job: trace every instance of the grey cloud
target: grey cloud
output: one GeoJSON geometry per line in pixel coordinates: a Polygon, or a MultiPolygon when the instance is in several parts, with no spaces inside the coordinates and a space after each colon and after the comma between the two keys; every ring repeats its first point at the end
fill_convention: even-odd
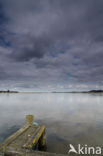
{"type": "Polygon", "coordinates": [[[51,42],[54,42],[49,38],[48,37],[46,38],[43,36],[35,38],[35,37],[28,35],[27,35],[24,37],[28,39],[21,41],[21,43],[20,43],[14,53],[14,51],[13,51],[10,56],[11,57],[18,61],[28,61],[33,58],[35,57],[36,58],[42,58],[47,51],[48,53],[48,50],[50,47],[51,42]],[[23,45],[22,43],[23,41],[23,45]]]}
{"type": "MultiPolygon", "coordinates": [[[[2,13],[7,17],[8,21],[3,25],[6,31],[0,31],[0,35],[2,35],[6,41],[0,50],[1,54],[0,58],[0,62],[3,66],[5,70],[4,79],[8,79],[21,82],[25,81],[25,84],[19,84],[22,86],[28,88],[28,85],[24,85],[29,82],[33,83],[34,82],[38,84],[37,86],[41,86],[46,84],[55,85],[58,83],[62,84],[87,82],[89,83],[91,82],[102,83],[103,71],[102,73],[103,44],[103,8],[103,1],[90,0],[84,1],[80,0],[76,1],[72,0],[38,0],[40,1],[32,0],[25,0],[20,1],[12,0],[3,0],[2,3],[3,8],[2,13]],[[9,41],[11,44],[7,44],[9,41]]],[[[3,70],[2,73],[3,76],[3,70]]]]}

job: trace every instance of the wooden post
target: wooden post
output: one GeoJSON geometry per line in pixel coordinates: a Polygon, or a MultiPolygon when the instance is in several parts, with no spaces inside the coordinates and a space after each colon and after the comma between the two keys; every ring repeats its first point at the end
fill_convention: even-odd
{"type": "Polygon", "coordinates": [[[46,132],[44,131],[38,142],[38,149],[44,151],[46,151],[47,147],[46,142],[46,132]]]}
{"type": "Polygon", "coordinates": [[[26,122],[28,125],[32,125],[34,120],[34,116],[32,115],[27,115],[26,118],[26,122]]]}

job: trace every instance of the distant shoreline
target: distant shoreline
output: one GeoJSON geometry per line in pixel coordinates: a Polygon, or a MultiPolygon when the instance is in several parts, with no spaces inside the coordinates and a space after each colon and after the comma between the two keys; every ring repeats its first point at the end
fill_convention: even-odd
{"type": "Polygon", "coordinates": [[[37,94],[44,93],[55,93],[53,94],[58,93],[103,93],[103,90],[97,90],[83,91],[74,91],[60,92],[56,91],[48,92],[50,91],[46,92],[30,92],[26,91],[28,92],[24,91],[26,92],[19,91],[21,92],[17,91],[12,91],[8,90],[6,91],[0,91],[0,93],[27,93],[25,94],[29,93],[33,93],[37,94]]]}
{"type": "Polygon", "coordinates": [[[11,91],[7,90],[9,91],[0,91],[0,93],[20,93],[17,91],[11,91]]]}
{"type": "Polygon", "coordinates": [[[55,91],[51,93],[103,93],[103,90],[91,90],[89,91],[76,91],[64,92],[55,92],[55,91]]]}

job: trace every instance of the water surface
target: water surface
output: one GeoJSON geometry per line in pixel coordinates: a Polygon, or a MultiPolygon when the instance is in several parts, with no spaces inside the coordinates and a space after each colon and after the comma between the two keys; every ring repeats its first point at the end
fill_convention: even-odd
{"type": "Polygon", "coordinates": [[[84,94],[58,93],[52,94],[54,93],[34,94],[28,94],[20,93],[18,94],[0,94],[0,142],[1,142],[7,137],[18,129],[23,125],[25,124],[25,116],[28,114],[33,114],[35,117],[35,121],[39,123],[40,124],[45,124],[47,129],[46,128],[47,140],[47,151],[52,152],[68,154],[69,144],[73,144],[75,147],[79,144],[83,144],[82,145],[86,144],[89,146],[101,146],[102,148],[103,132],[103,94],[84,94]]]}

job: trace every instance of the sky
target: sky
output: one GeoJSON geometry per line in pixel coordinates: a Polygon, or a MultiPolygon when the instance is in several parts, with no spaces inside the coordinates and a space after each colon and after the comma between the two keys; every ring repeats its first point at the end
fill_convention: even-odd
{"type": "Polygon", "coordinates": [[[103,0],[0,0],[0,90],[7,90],[5,89],[28,91],[75,91],[95,89],[103,89],[103,0]]]}

